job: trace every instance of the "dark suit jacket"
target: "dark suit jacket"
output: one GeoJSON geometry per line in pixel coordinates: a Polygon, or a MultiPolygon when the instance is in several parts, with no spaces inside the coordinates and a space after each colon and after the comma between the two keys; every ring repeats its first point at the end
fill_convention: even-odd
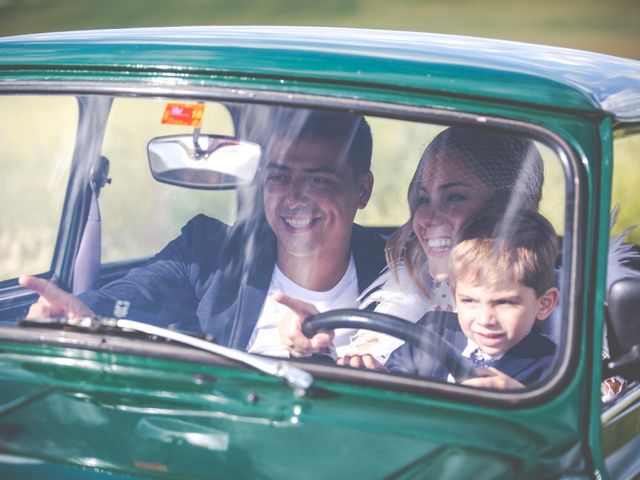
{"type": "MultiPolygon", "coordinates": [[[[535,327],[531,331],[523,340],[506,352],[500,360],[496,362],[494,367],[526,386],[542,378],[552,365],[555,358],[556,345],[535,327]]],[[[385,366],[393,371],[446,380],[449,372],[437,361],[438,353],[431,354],[409,344],[405,343],[391,354],[385,366]]],[[[450,343],[461,353],[467,345],[467,338],[461,330],[455,313],[447,312],[428,312],[418,323],[434,334],[442,337],[450,343]]]]}
{"type": "MultiPolygon", "coordinates": [[[[252,228],[242,224],[231,227],[215,219],[198,214],[184,226],[180,235],[142,267],[133,269],[124,277],[109,284],[97,291],[83,293],[80,297],[94,312],[106,316],[113,316],[115,303],[121,299],[131,303],[126,317],[164,327],[173,326],[181,330],[213,334],[215,343],[240,349],[246,348],[264,303],[275,264],[276,254],[275,236],[265,224],[252,228]]],[[[383,239],[359,226],[353,225],[351,247],[355,263],[360,291],[367,287],[377,276],[385,265],[383,239]]]]}

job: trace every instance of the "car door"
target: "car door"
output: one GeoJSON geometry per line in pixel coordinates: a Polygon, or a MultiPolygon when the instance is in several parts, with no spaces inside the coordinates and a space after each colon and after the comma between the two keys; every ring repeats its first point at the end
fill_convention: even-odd
{"type": "MultiPolygon", "coordinates": [[[[616,218],[615,223],[612,227],[612,250],[619,252],[620,257],[625,259],[624,264],[609,270],[608,286],[618,277],[631,277],[640,278],[640,268],[639,256],[640,232],[637,227],[640,223],[640,194],[637,187],[640,176],[640,135],[636,128],[619,129],[614,139],[613,150],[612,205],[616,218]]],[[[603,384],[602,427],[602,446],[608,472],[611,478],[637,478],[640,472],[640,390],[636,369],[635,374],[617,376],[612,379],[605,379],[603,384]]],[[[610,316],[606,346],[608,355],[614,359],[618,359],[629,352],[638,341],[637,334],[633,337],[632,333],[640,331],[640,317],[637,306],[640,302],[640,298],[634,299],[635,306],[621,311],[612,305],[613,299],[609,298],[610,316]],[[623,315],[623,317],[612,319],[611,315],[623,315]]]]}

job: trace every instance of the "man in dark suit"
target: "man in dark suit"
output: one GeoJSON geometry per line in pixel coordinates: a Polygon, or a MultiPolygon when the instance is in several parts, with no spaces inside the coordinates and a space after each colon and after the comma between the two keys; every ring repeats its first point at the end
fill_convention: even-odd
{"type": "MultiPolygon", "coordinates": [[[[276,330],[283,306],[272,299],[276,292],[305,297],[323,293],[322,309],[355,306],[357,296],[377,275],[384,265],[384,240],[352,223],[356,212],[367,205],[373,186],[373,176],[370,170],[372,143],[370,128],[362,116],[343,113],[299,110],[294,117],[299,119],[280,136],[265,134],[269,143],[258,180],[251,191],[243,196],[253,201],[241,203],[238,222],[231,226],[203,215],[196,216],[182,229],[182,233],[146,264],[98,290],[84,293],[78,298],[42,279],[21,276],[20,284],[37,292],[41,298],[30,308],[29,317],[103,315],[122,316],[122,305],[126,305],[126,317],[161,326],[176,326],[182,330],[199,331],[212,335],[218,344],[265,354],[287,356],[276,330]]],[[[331,337],[320,334],[313,341],[322,348],[331,343],[331,337]]]]}

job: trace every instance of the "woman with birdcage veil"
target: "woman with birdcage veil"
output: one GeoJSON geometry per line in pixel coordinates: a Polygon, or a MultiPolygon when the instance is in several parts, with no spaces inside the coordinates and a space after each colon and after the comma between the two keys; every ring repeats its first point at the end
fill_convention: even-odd
{"type": "MultiPolygon", "coordinates": [[[[455,307],[448,283],[448,258],[458,232],[465,222],[487,209],[496,209],[504,212],[506,219],[514,212],[524,209],[538,210],[544,176],[542,159],[532,140],[518,136],[502,134],[474,128],[450,127],[438,134],[425,150],[409,185],[408,198],[410,217],[388,240],[386,254],[389,267],[360,298],[361,308],[394,315],[416,323],[426,312],[435,310],[454,311],[455,307]]],[[[343,357],[339,363],[362,367],[361,355],[369,354],[379,363],[384,363],[389,355],[403,341],[379,333],[361,330],[353,337],[350,345],[338,350],[338,356],[343,357]]]]}

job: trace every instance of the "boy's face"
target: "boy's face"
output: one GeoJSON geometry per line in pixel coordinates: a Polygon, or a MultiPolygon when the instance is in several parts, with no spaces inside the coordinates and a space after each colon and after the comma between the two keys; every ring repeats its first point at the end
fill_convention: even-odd
{"type": "Polygon", "coordinates": [[[495,355],[505,353],[520,342],[530,331],[536,320],[544,320],[550,315],[558,301],[559,291],[555,288],[551,288],[537,298],[534,289],[519,283],[506,283],[502,285],[486,286],[458,280],[455,287],[455,297],[459,322],[462,330],[466,337],[476,343],[481,351],[490,355],[495,355]]]}

